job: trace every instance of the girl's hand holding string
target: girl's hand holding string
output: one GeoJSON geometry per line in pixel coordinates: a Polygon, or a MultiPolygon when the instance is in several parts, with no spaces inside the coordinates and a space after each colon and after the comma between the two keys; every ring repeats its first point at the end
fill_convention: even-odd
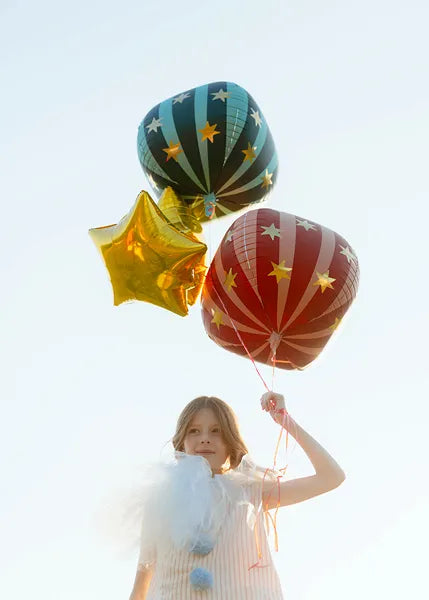
{"type": "Polygon", "coordinates": [[[296,424],[287,411],[285,405],[285,400],[283,395],[272,391],[268,391],[262,395],[260,400],[262,409],[270,414],[274,421],[279,424],[290,433],[293,434],[296,432],[296,424]]]}
{"type": "Polygon", "coordinates": [[[264,411],[269,412],[274,421],[283,427],[286,431],[292,435],[304,451],[315,469],[315,475],[281,483],[281,491],[280,506],[288,504],[299,502],[334,488],[344,481],[345,473],[333,458],[313,437],[294,421],[285,408],[285,401],[283,395],[270,391],[263,394],[261,398],[261,406],[264,411]],[[284,499],[282,496],[284,491],[284,499]]]}

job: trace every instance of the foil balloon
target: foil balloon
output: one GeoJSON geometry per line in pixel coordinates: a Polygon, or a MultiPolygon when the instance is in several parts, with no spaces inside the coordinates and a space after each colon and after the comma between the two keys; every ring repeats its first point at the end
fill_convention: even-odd
{"type": "Polygon", "coordinates": [[[202,314],[205,328],[210,338],[223,348],[257,361],[285,369],[303,369],[317,357],[333,334],[356,295],[359,276],[358,260],[350,245],[337,233],[321,225],[294,215],[269,209],[256,209],[245,214],[235,221],[225,235],[211,263],[202,292],[202,314]]]}
{"type": "Polygon", "coordinates": [[[132,209],[118,224],[91,229],[89,233],[101,253],[109,273],[113,289],[115,306],[129,300],[145,301],[167,309],[182,316],[188,314],[188,300],[195,301],[194,287],[201,287],[201,274],[195,274],[201,267],[207,247],[194,236],[180,231],[169,222],[147,193],[143,191],[139,195],[132,209]]]}
{"type": "Polygon", "coordinates": [[[194,215],[200,222],[241,210],[264,199],[275,183],[278,164],[274,142],[262,111],[248,92],[237,84],[226,82],[215,82],[185,91],[160,103],[147,113],[139,127],[137,144],[139,160],[158,197],[167,186],[173,188],[191,209],[194,215]]]}
{"type": "Polygon", "coordinates": [[[196,219],[188,205],[181,200],[171,187],[167,187],[163,192],[158,203],[158,207],[171,224],[184,233],[191,234],[197,237],[201,237],[203,229],[200,222],[196,219]]]}
{"type": "MultiPolygon", "coordinates": [[[[193,215],[189,207],[179,198],[171,187],[167,187],[164,191],[158,203],[158,207],[173,226],[180,231],[186,234],[196,241],[203,243],[202,227],[199,221],[193,215]]],[[[205,255],[203,255],[194,267],[194,280],[195,286],[187,291],[187,303],[192,306],[198,299],[202,289],[207,268],[205,261],[205,255]]]]}

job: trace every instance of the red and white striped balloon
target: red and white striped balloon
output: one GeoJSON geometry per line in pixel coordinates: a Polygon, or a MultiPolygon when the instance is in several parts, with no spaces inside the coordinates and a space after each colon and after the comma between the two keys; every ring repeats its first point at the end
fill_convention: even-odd
{"type": "Polygon", "coordinates": [[[248,212],[235,221],[223,238],[208,271],[202,293],[202,312],[205,328],[210,338],[224,348],[244,356],[250,355],[256,361],[286,369],[302,369],[317,357],[335,330],[356,295],[359,277],[359,268],[356,256],[349,244],[337,233],[321,225],[287,213],[264,208],[248,212]]]}

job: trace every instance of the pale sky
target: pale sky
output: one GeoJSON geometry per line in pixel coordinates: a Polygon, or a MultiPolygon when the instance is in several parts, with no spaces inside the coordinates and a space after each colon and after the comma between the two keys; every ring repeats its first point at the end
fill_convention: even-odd
{"type": "MultiPolygon", "coordinates": [[[[254,459],[270,466],[279,429],[258,405],[264,389],[250,361],[219,348],[205,334],[197,305],[185,319],[149,304],[137,303],[114,307],[107,272],[87,232],[89,228],[117,222],[129,210],[141,189],[151,191],[137,160],[136,138],[139,122],[156,103],[192,87],[217,80],[236,81],[253,95],[266,117],[278,149],[280,169],[277,185],[265,206],[299,215],[338,231],[352,245],[360,260],[361,282],[358,298],[322,355],[305,372],[276,372],[273,388],[285,394],[289,413],[335,457],[348,479],[337,490],[279,512],[280,551],[273,556],[288,600],[341,600],[422,598],[426,587],[427,538],[429,534],[426,433],[429,413],[427,356],[429,276],[427,266],[428,51],[426,2],[305,0],[249,2],[143,1],[30,2],[2,0],[0,7],[2,253],[0,260],[1,399],[2,403],[0,450],[2,459],[0,597],[10,600],[116,600],[130,597],[138,551],[124,555],[101,535],[98,517],[105,499],[128,483],[138,466],[156,458],[173,433],[176,419],[185,404],[198,394],[218,395],[233,406],[254,459]]],[[[312,474],[312,466],[300,450],[290,445],[287,459],[291,478],[312,474]]],[[[220,220],[204,229],[212,254],[230,221],[220,220]]]]}

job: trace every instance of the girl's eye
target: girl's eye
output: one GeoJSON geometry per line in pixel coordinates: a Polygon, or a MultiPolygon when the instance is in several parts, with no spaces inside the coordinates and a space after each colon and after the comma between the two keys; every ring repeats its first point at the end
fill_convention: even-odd
{"type": "MultiPolygon", "coordinates": [[[[195,434],[199,433],[199,429],[195,428],[192,428],[188,430],[188,434],[195,434]]],[[[212,433],[216,433],[216,434],[220,433],[220,428],[217,427],[212,429],[212,433]]]]}

